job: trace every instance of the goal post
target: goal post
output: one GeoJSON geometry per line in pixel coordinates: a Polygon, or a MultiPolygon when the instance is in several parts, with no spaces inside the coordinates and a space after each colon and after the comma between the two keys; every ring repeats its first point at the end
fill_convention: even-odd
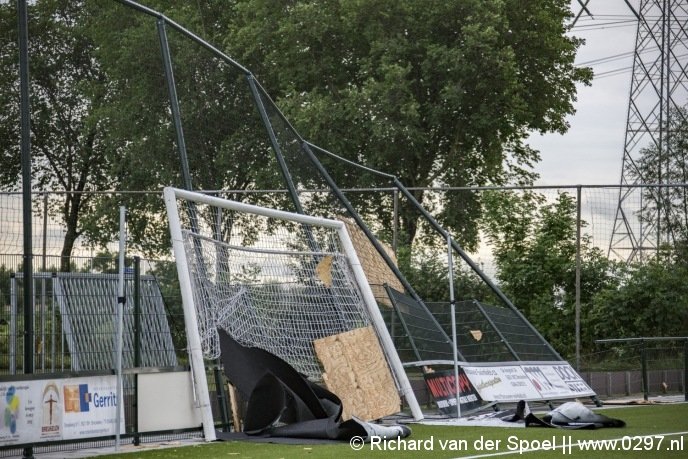
{"type": "Polygon", "coordinates": [[[180,267],[188,265],[184,243],[180,218],[174,188],[164,188],[164,199],[168,217],[173,253],[177,267],[177,271],[181,294],[187,343],[194,393],[194,398],[201,415],[205,441],[215,441],[216,437],[208,387],[197,319],[191,285],[190,273],[188,269],[180,269],[180,267]]]}
{"type": "Polygon", "coordinates": [[[421,420],[423,416],[344,224],[340,221],[261,207],[174,188],[165,188],[164,193],[179,278],[197,394],[203,407],[208,399],[202,359],[218,357],[219,351],[217,328],[223,328],[243,345],[259,347],[278,356],[312,379],[322,379],[322,374],[313,346],[314,340],[365,326],[373,326],[398,391],[406,400],[414,419],[421,420]]]}
{"type": "Polygon", "coordinates": [[[333,221],[338,224],[337,231],[339,233],[344,249],[349,257],[352,269],[364,297],[364,301],[370,315],[373,326],[381,342],[382,347],[400,387],[400,392],[405,398],[415,420],[422,420],[423,416],[419,405],[416,398],[390,335],[385,324],[374,296],[366,277],[362,266],[357,256],[352,242],[349,236],[344,223],[340,221],[333,221]]]}

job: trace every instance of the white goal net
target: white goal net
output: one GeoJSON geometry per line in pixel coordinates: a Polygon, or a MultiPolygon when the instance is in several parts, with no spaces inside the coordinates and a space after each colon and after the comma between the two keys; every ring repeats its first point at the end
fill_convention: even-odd
{"type": "MultiPolygon", "coordinates": [[[[165,197],[186,315],[188,333],[197,332],[199,346],[205,358],[217,358],[220,352],[217,329],[222,328],[242,345],[261,348],[276,355],[313,380],[322,380],[322,370],[315,354],[314,340],[368,326],[374,328],[401,393],[413,408],[418,406],[345,228],[342,222],[269,209],[217,198],[198,193],[168,188],[165,197]]],[[[195,345],[190,338],[189,347],[195,345]]]]}

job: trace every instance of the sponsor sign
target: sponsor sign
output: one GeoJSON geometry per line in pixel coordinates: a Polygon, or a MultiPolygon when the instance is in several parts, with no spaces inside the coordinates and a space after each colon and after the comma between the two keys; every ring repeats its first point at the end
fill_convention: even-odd
{"type": "Polygon", "coordinates": [[[24,444],[51,441],[116,435],[116,410],[121,409],[120,433],[125,431],[123,409],[116,399],[116,376],[95,376],[93,377],[73,378],[57,380],[41,380],[6,382],[0,383],[0,445],[24,444]]]}
{"type": "Polygon", "coordinates": [[[539,394],[528,380],[520,366],[500,366],[496,367],[464,367],[464,371],[480,395],[483,400],[492,401],[507,401],[530,400],[539,399],[539,394]]]}
{"type": "Polygon", "coordinates": [[[551,368],[566,385],[571,393],[575,393],[582,396],[594,395],[593,391],[577,372],[568,364],[564,364],[562,365],[551,365],[551,368]]]}
{"type": "Polygon", "coordinates": [[[568,363],[552,364],[523,364],[488,366],[467,366],[463,367],[464,372],[483,400],[503,402],[526,400],[547,400],[571,398],[596,395],[593,391],[568,363]]]}
{"type": "Polygon", "coordinates": [[[521,367],[526,374],[537,391],[540,393],[541,397],[546,399],[553,398],[563,398],[571,396],[569,388],[566,384],[557,374],[551,366],[537,365],[530,365],[521,367]]]}
{"type": "MultiPolygon", "coordinates": [[[[455,375],[453,370],[444,370],[431,373],[426,373],[424,377],[428,388],[440,411],[445,414],[456,416],[457,412],[455,375]]],[[[481,406],[481,398],[461,368],[459,368],[459,394],[461,413],[481,406]]]]}

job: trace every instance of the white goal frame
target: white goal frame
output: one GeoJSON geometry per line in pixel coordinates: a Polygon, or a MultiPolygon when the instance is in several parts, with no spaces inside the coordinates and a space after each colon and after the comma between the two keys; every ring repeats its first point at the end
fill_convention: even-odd
{"type": "Polygon", "coordinates": [[[400,395],[403,395],[415,420],[423,420],[423,415],[373,294],[344,223],[340,221],[266,208],[210,196],[201,193],[168,187],[163,190],[168,215],[173,249],[179,278],[190,358],[197,400],[203,413],[203,424],[207,440],[215,437],[214,431],[208,432],[207,425],[213,426],[203,355],[190,274],[188,269],[179,269],[188,265],[177,200],[182,199],[187,201],[271,218],[333,229],[339,237],[343,251],[349,260],[354,276],[362,295],[369,318],[381,344],[385,356],[397,382],[400,395]]]}

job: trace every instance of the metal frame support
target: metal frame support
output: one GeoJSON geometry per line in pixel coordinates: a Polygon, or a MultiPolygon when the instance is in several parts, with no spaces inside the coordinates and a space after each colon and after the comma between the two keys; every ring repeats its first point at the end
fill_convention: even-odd
{"type": "MultiPolygon", "coordinates": [[[[23,300],[24,312],[24,363],[23,368],[25,374],[32,374],[34,370],[33,289],[32,270],[32,201],[30,119],[29,57],[28,52],[29,45],[28,32],[28,9],[26,0],[17,0],[18,32],[19,62],[20,92],[20,139],[22,179],[23,213],[23,258],[24,290],[23,300]]],[[[31,445],[23,449],[23,458],[33,458],[33,449],[31,445]]]]}

